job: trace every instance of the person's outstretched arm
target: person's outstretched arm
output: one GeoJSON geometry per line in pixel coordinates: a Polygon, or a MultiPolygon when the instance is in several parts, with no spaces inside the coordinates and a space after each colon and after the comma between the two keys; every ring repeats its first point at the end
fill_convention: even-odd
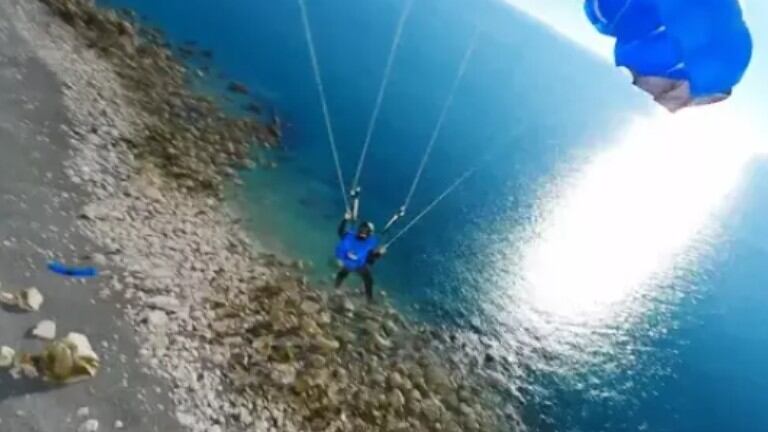
{"type": "Polygon", "coordinates": [[[341,238],[346,234],[346,231],[347,225],[350,219],[348,212],[341,221],[338,227],[337,232],[338,236],[341,238]]]}
{"type": "Polygon", "coordinates": [[[370,252],[366,260],[367,264],[371,265],[373,264],[384,255],[387,253],[386,247],[380,247],[370,252]]]}

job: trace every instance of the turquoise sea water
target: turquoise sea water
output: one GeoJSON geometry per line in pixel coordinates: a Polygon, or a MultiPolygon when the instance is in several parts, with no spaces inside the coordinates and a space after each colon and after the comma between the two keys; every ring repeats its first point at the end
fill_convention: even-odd
{"type": "MultiPolygon", "coordinates": [[[[768,431],[768,374],[768,303],[766,299],[768,244],[768,169],[764,159],[723,151],[717,144],[691,150],[690,143],[659,144],[647,131],[659,125],[634,126],[638,117],[655,119],[654,105],[628,84],[628,77],[497,1],[418,0],[405,29],[363,177],[363,214],[381,224],[401,204],[475,27],[481,29],[476,48],[414,200],[412,210],[419,211],[459,175],[491,151],[491,160],[396,244],[376,268],[378,284],[402,310],[414,318],[480,337],[485,348],[519,366],[508,382],[527,401],[524,418],[533,431],[768,431]]],[[[270,245],[312,262],[318,278],[327,280],[335,229],[343,210],[311,71],[297,4],[293,1],[113,0],[108,4],[134,8],[149,22],[160,26],[174,43],[192,40],[213,52],[213,63],[226,77],[246,83],[266,106],[273,106],[285,121],[285,150],[276,155],[280,169],[247,173],[245,195],[253,217],[253,228],[270,245]]],[[[350,180],[362,143],[402,1],[315,0],[307,2],[345,173],[350,180]]]]}

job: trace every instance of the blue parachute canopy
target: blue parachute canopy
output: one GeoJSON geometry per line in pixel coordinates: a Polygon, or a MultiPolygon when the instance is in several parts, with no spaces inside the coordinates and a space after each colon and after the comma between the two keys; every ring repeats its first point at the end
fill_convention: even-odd
{"type": "Polygon", "coordinates": [[[731,93],[733,88],[741,79],[750,61],[752,52],[752,41],[738,0],[585,0],[585,11],[595,28],[602,33],[616,38],[615,61],[617,65],[629,68],[634,78],[634,84],[653,95],[656,101],[672,111],[688,106],[717,102],[726,99],[731,93]]]}

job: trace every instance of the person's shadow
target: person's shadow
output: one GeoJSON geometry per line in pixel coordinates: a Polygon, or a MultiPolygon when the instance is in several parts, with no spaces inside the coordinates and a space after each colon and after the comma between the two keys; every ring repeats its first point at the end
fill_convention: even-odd
{"type": "Polygon", "coordinates": [[[0,370],[0,403],[7,399],[28,395],[46,392],[57,388],[57,385],[45,382],[38,378],[32,379],[24,377],[16,379],[6,370],[0,370]]]}
{"type": "Polygon", "coordinates": [[[14,314],[22,314],[27,313],[29,312],[15,305],[11,305],[3,303],[0,303],[0,309],[5,312],[7,313],[14,314]]]}

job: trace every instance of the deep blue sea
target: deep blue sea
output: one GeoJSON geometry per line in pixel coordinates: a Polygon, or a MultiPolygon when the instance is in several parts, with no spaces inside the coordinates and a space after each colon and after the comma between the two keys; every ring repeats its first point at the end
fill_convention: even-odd
{"type": "MultiPolygon", "coordinates": [[[[480,336],[486,348],[519,366],[509,384],[527,401],[523,415],[531,431],[651,431],[655,432],[768,431],[768,162],[753,149],[735,144],[727,126],[716,127],[720,114],[665,116],[616,69],[497,0],[417,0],[405,27],[361,181],[363,216],[381,225],[402,202],[476,28],[481,32],[410,209],[414,216],[468,168],[480,163],[480,169],[399,240],[376,267],[377,284],[402,311],[417,320],[480,336]],[[704,124],[712,128],[693,136],[686,131],[704,124]]],[[[244,192],[255,230],[269,246],[314,263],[316,278],[328,281],[336,226],[344,210],[324,126],[297,3],[293,0],[109,0],[110,5],[135,9],[145,21],[161,27],[175,44],[191,41],[213,52],[214,88],[234,79],[247,84],[259,101],[279,114],[285,124],[285,149],[272,156],[279,162],[279,169],[246,173],[244,192]]],[[[404,0],[308,0],[309,16],[346,180],[351,181],[404,0]]]]}

